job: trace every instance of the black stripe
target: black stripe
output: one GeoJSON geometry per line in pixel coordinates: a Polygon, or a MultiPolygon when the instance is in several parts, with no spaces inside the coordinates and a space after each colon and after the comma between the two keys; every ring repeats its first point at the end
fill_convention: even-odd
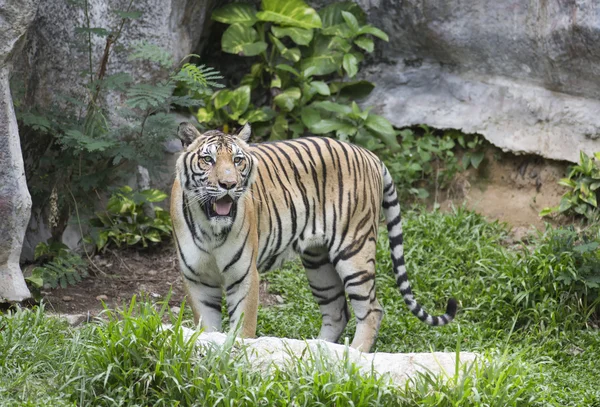
{"type": "Polygon", "coordinates": [[[399,203],[397,199],[397,197],[396,197],[390,202],[388,202],[384,200],[382,203],[382,207],[386,209],[390,208],[390,207],[399,205],[399,203]]]}
{"type": "Polygon", "coordinates": [[[248,268],[241,278],[230,284],[230,285],[226,287],[226,292],[229,296],[231,290],[238,285],[247,277],[252,266],[252,264],[250,264],[248,268]]]}
{"type": "Polygon", "coordinates": [[[211,303],[205,300],[203,300],[200,302],[208,307],[212,308],[219,312],[221,312],[221,304],[219,303],[211,303]]]}
{"type": "Polygon", "coordinates": [[[322,306],[323,305],[327,305],[337,300],[341,297],[343,297],[345,296],[345,292],[342,290],[341,292],[332,297],[326,299],[322,301],[318,301],[318,304],[322,306]]]}
{"type": "Polygon", "coordinates": [[[229,310],[228,309],[228,314],[230,318],[231,319],[238,307],[241,302],[246,299],[247,295],[246,293],[239,301],[238,301],[234,307],[229,310]]]}
{"type": "Polygon", "coordinates": [[[246,247],[246,245],[250,232],[249,230],[244,240],[244,241],[239,249],[232,259],[223,269],[222,273],[226,273],[230,267],[238,261],[241,257],[243,252],[246,247]]]}
{"type": "Polygon", "coordinates": [[[392,231],[390,230],[401,222],[401,219],[400,214],[390,221],[388,221],[387,226],[388,231],[392,231]]]}

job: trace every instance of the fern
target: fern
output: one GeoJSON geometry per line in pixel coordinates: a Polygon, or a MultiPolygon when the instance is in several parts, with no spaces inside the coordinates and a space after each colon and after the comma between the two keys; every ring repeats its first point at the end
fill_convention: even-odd
{"type": "Polygon", "coordinates": [[[26,112],[18,115],[18,119],[25,125],[33,130],[38,131],[45,134],[52,130],[52,125],[48,119],[44,116],[37,115],[31,112],[26,112]]]}
{"type": "Polygon", "coordinates": [[[42,265],[36,267],[32,270],[32,274],[25,279],[35,288],[39,289],[46,285],[55,288],[59,285],[64,288],[69,284],[74,285],[88,275],[87,268],[87,262],[83,260],[80,256],[68,250],[67,246],[58,242],[52,242],[46,243],[42,242],[37,245],[35,249],[35,257],[37,261],[42,261],[42,265]]]}
{"type": "Polygon", "coordinates": [[[158,108],[166,103],[173,91],[174,86],[170,85],[160,85],[140,84],[136,84],[127,91],[127,105],[133,108],[138,108],[142,110],[146,110],[150,108],[158,108]]]}
{"type": "Polygon", "coordinates": [[[222,75],[212,67],[207,67],[203,65],[198,66],[190,63],[185,63],[177,74],[172,78],[183,83],[190,90],[202,93],[211,87],[218,88],[223,88],[224,85],[216,81],[223,79],[222,75]]]}
{"type": "Polygon", "coordinates": [[[139,42],[134,45],[134,51],[128,58],[128,60],[145,60],[149,61],[154,62],[165,68],[171,68],[174,64],[174,60],[170,52],[161,47],[154,44],[143,41],[144,42],[139,42]]]}

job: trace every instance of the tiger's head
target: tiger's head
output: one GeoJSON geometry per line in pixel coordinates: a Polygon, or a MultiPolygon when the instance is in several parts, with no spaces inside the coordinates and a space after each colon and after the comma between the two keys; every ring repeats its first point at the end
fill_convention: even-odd
{"type": "Polygon", "coordinates": [[[251,133],[250,125],[246,124],[236,135],[227,134],[217,130],[211,130],[202,134],[192,125],[188,123],[180,123],[178,135],[186,149],[177,160],[176,169],[176,175],[188,201],[188,205],[198,202],[201,206],[208,220],[215,226],[226,227],[232,224],[236,214],[239,200],[248,190],[253,182],[256,171],[256,162],[246,143],[251,133]]]}

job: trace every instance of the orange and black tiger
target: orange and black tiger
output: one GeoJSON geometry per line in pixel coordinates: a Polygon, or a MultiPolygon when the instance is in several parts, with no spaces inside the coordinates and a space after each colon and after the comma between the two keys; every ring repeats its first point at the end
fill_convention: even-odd
{"type": "Polygon", "coordinates": [[[236,136],[214,130],[200,134],[193,125],[183,123],[178,130],[186,148],[177,161],[175,182],[172,191],[171,212],[181,271],[195,319],[208,331],[221,330],[221,298],[224,292],[232,327],[242,318],[242,334],[247,337],[255,336],[258,304],[258,273],[278,267],[286,260],[299,255],[306,271],[310,287],[322,313],[322,325],[318,338],[337,342],[349,319],[348,298],[355,313],[357,324],[351,347],[369,351],[375,342],[383,312],[375,294],[375,262],[377,230],[382,209],[386,219],[395,278],[407,306],[420,320],[430,325],[446,325],[454,318],[457,306],[455,300],[449,299],[445,315],[431,316],[418,304],[412,293],[406,270],[400,209],[395,185],[386,167],[376,155],[361,147],[329,138],[309,137],[286,141],[246,144],[252,130],[246,124],[236,136]]]}

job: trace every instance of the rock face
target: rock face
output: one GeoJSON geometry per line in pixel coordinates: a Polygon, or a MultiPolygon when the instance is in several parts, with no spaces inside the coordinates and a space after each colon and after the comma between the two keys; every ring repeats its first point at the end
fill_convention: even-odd
{"type": "Polygon", "coordinates": [[[7,0],[0,3],[0,302],[7,301],[20,301],[30,297],[30,293],[25,283],[19,264],[19,258],[26,227],[30,216],[31,200],[26,183],[18,130],[15,116],[9,84],[9,72],[11,68],[11,57],[19,47],[19,43],[26,31],[35,14],[36,0],[7,0]]]}
{"type": "MultiPolygon", "coordinates": [[[[253,339],[244,339],[243,341],[247,348],[248,361],[259,370],[267,371],[272,366],[283,367],[294,359],[303,359],[307,354],[322,355],[331,362],[343,361],[346,350],[349,360],[358,366],[364,374],[370,374],[372,370],[378,374],[387,374],[396,384],[401,385],[407,380],[413,377],[419,372],[429,372],[436,376],[444,374],[447,378],[454,376],[456,365],[456,354],[440,352],[395,354],[389,353],[363,353],[351,348],[347,349],[344,345],[331,343],[320,340],[301,340],[267,337],[253,339]]],[[[199,343],[205,345],[222,346],[227,339],[227,335],[220,333],[202,333],[198,339],[199,343]]],[[[473,363],[478,355],[468,352],[461,352],[459,359],[460,365],[473,363]]],[[[194,331],[185,328],[184,334],[191,336],[194,331]]]]}
{"type": "Polygon", "coordinates": [[[592,0],[552,2],[540,1],[503,0],[497,2],[462,0],[447,2],[426,2],[415,0],[359,0],[360,5],[368,12],[370,22],[390,34],[390,44],[381,44],[376,65],[371,67],[368,77],[378,85],[365,104],[374,106],[396,126],[407,126],[423,123],[439,128],[454,128],[480,133],[498,147],[515,152],[531,153],[554,159],[577,161],[580,149],[590,153],[600,150],[600,71],[600,3],[592,0]]]}

